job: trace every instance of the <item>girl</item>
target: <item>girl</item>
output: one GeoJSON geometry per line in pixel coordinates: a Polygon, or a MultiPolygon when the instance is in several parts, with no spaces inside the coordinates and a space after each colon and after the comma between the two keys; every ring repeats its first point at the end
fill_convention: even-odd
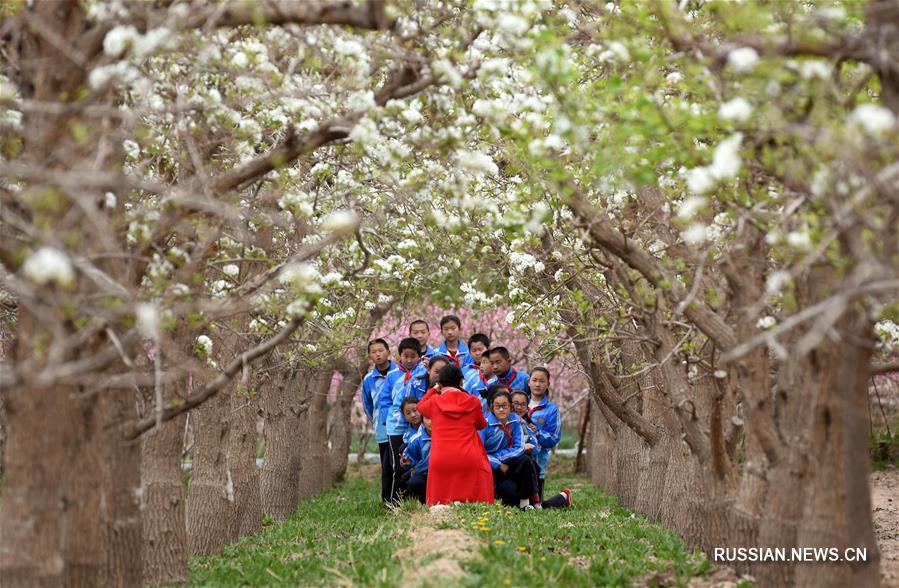
{"type": "Polygon", "coordinates": [[[489,400],[491,413],[487,417],[487,425],[481,433],[482,439],[492,468],[495,493],[508,506],[518,506],[523,509],[542,508],[539,494],[536,468],[530,457],[525,454],[520,417],[511,411],[511,396],[507,389],[499,389],[494,391],[489,400]]]}
{"type": "MultiPolygon", "coordinates": [[[[530,431],[531,419],[528,413],[528,396],[524,391],[516,390],[511,393],[513,411],[518,415],[522,423],[522,433],[525,440],[525,452],[534,458],[540,451],[539,442],[534,431],[530,431]]],[[[543,508],[554,508],[567,507],[571,505],[571,490],[565,487],[559,494],[549,499],[542,502],[543,508]]],[[[539,491],[542,500],[543,494],[543,479],[541,478],[538,483],[539,487],[539,491]]]]}
{"type": "Polygon", "coordinates": [[[416,407],[423,417],[432,420],[431,449],[427,482],[426,501],[429,505],[455,502],[494,502],[490,463],[477,433],[487,425],[479,400],[462,390],[462,373],[460,368],[452,364],[442,365],[438,373],[438,383],[428,391],[416,407]]]}
{"type": "Polygon", "coordinates": [[[411,438],[404,451],[401,463],[409,469],[403,479],[403,486],[407,494],[416,497],[423,505],[426,501],[426,493],[431,443],[431,430],[432,424],[430,419],[424,418],[422,424],[411,438]]]}
{"type": "Polygon", "coordinates": [[[550,373],[545,367],[539,367],[533,369],[530,375],[529,385],[531,393],[530,401],[528,405],[528,415],[531,421],[529,428],[535,435],[539,445],[539,449],[536,454],[536,461],[540,472],[539,491],[542,496],[551,449],[559,443],[562,433],[561,417],[558,406],[548,400],[549,391],[550,373]]]}

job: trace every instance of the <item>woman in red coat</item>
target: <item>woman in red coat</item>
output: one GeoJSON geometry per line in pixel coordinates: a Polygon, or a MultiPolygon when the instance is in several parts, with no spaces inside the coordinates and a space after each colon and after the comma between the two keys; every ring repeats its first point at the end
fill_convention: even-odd
{"type": "Polygon", "coordinates": [[[461,390],[463,377],[460,367],[450,364],[441,368],[438,374],[438,384],[427,392],[416,406],[420,414],[432,420],[431,449],[426,494],[427,504],[444,504],[454,502],[494,502],[493,476],[483,443],[477,431],[487,426],[479,398],[461,390]]]}

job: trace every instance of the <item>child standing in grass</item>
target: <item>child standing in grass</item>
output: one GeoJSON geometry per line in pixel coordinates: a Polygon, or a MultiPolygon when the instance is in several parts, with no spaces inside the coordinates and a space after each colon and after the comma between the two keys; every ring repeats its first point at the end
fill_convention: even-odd
{"type": "Polygon", "coordinates": [[[461,368],[472,364],[473,362],[468,349],[464,342],[460,340],[461,328],[461,321],[457,315],[445,315],[440,322],[441,333],[444,337],[444,341],[441,346],[437,349],[437,353],[441,354],[447,357],[452,363],[461,368]]]}
{"type": "Polygon", "coordinates": [[[423,396],[427,388],[427,370],[420,360],[420,343],[412,337],[401,340],[398,350],[400,360],[396,370],[389,375],[386,386],[391,396],[391,404],[389,408],[386,423],[386,429],[392,462],[393,479],[391,484],[390,501],[395,503],[398,499],[400,477],[402,473],[399,466],[404,436],[409,427],[403,414],[402,407],[403,400],[408,397],[419,399],[423,396]]]}
{"type": "Polygon", "coordinates": [[[503,384],[508,390],[526,390],[529,382],[529,375],[525,372],[519,372],[512,366],[511,355],[507,348],[498,345],[487,352],[494,376],[496,382],[503,384]]]}
{"type": "Polygon", "coordinates": [[[419,341],[420,345],[420,351],[423,362],[427,365],[432,357],[438,354],[437,350],[429,346],[428,342],[430,335],[430,328],[428,323],[422,319],[416,319],[409,324],[409,336],[419,341]]]}
{"type": "Polygon", "coordinates": [[[369,361],[375,366],[363,379],[361,392],[363,408],[373,425],[375,436],[379,449],[382,474],[381,478],[382,486],[381,490],[382,500],[389,502],[390,498],[393,476],[393,471],[387,432],[386,421],[391,402],[390,390],[387,384],[388,377],[397,367],[390,358],[388,343],[383,339],[379,338],[368,342],[369,361]]]}
{"type": "Polygon", "coordinates": [[[549,401],[550,372],[545,367],[539,367],[532,370],[529,383],[531,395],[528,407],[528,415],[531,421],[529,428],[535,434],[540,448],[536,455],[536,459],[540,472],[539,491],[542,496],[544,483],[552,448],[558,444],[562,435],[562,427],[560,411],[557,405],[549,401]]]}
{"type": "Polygon", "coordinates": [[[468,345],[469,353],[473,361],[471,365],[462,368],[464,380],[463,386],[466,391],[480,398],[486,415],[488,411],[486,399],[487,382],[492,376],[489,362],[484,355],[490,347],[490,340],[488,336],[482,333],[476,333],[469,338],[468,345]]]}

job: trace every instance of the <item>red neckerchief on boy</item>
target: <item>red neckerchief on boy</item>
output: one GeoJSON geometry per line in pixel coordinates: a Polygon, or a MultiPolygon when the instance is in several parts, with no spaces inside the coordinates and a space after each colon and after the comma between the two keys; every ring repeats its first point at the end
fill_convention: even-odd
{"type": "Polygon", "coordinates": [[[487,385],[487,379],[484,377],[480,364],[474,364],[474,367],[478,369],[480,381],[484,384],[485,388],[487,385]]]}
{"type": "Polygon", "coordinates": [[[511,366],[508,373],[509,375],[508,379],[501,376],[497,376],[500,381],[508,388],[517,376],[517,371],[511,366]]]}
{"type": "Polygon", "coordinates": [[[401,362],[398,365],[399,369],[404,373],[404,378],[403,383],[404,385],[408,383],[410,381],[411,377],[411,369],[406,369],[401,362]]]}
{"type": "Polygon", "coordinates": [[[447,348],[447,352],[446,357],[458,367],[460,367],[459,361],[457,357],[458,353],[458,348],[456,351],[452,351],[447,348]]]}
{"type": "MultiPolygon", "coordinates": [[[[530,418],[533,414],[533,413],[539,410],[541,410],[547,407],[549,403],[545,404],[541,404],[534,407],[529,408],[528,411],[528,415],[530,418]]],[[[541,401],[542,403],[542,398],[541,401]]]]}
{"type": "Polygon", "coordinates": [[[511,446],[512,442],[512,435],[510,429],[510,424],[508,423],[505,424],[499,423],[499,427],[502,429],[505,434],[507,443],[507,448],[511,446]]]}

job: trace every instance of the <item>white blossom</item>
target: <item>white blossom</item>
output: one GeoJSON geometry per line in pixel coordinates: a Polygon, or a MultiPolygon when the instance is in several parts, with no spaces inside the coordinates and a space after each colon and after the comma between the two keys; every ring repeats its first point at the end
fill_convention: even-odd
{"type": "Polygon", "coordinates": [[[805,79],[814,79],[812,78],[826,79],[832,74],[832,67],[825,61],[813,59],[801,62],[799,67],[800,75],[805,79]]]}
{"type": "Polygon", "coordinates": [[[812,244],[810,235],[809,235],[808,231],[791,231],[786,236],[786,242],[792,247],[799,249],[807,250],[811,249],[812,244]]]}
{"type": "Polygon", "coordinates": [[[792,279],[792,278],[789,272],[782,270],[777,270],[770,275],[766,281],[766,294],[773,296],[779,294],[783,289],[792,279]]]}
{"type": "Polygon", "coordinates": [[[724,120],[740,122],[745,122],[751,116],[752,110],[752,106],[748,101],[741,97],[736,97],[720,105],[718,112],[718,117],[724,120]]]}
{"type": "Polygon", "coordinates": [[[211,356],[213,349],[213,342],[210,337],[204,334],[197,337],[196,342],[196,346],[197,350],[207,357],[211,356]]]}
{"type": "Polygon", "coordinates": [[[327,215],[322,221],[321,226],[322,230],[330,232],[339,235],[348,235],[353,233],[359,224],[359,219],[355,211],[342,209],[344,210],[336,210],[327,215]]]}
{"type": "Polygon", "coordinates": [[[496,24],[500,30],[510,35],[515,36],[524,34],[530,27],[528,21],[519,15],[508,13],[502,13],[496,20],[496,24]]]}
{"type": "Polygon", "coordinates": [[[147,302],[143,302],[136,305],[135,310],[135,320],[138,330],[146,337],[154,340],[158,337],[159,331],[159,311],[155,304],[147,302]]]}
{"type": "Polygon", "coordinates": [[[720,143],[715,149],[709,170],[713,177],[718,180],[731,178],[737,175],[741,166],[741,160],[739,155],[739,151],[742,140],[742,133],[736,133],[720,143]]]}
{"type": "Polygon", "coordinates": [[[685,177],[688,189],[695,194],[703,194],[714,188],[715,184],[715,179],[708,167],[702,166],[685,171],[685,177]]]}
{"type": "Polygon", "coordinates": [[[859,105],[850,113],[849,118],[850,123],[857,124],[861,126],[869,135],[879,135],[894,128],[896,124],[896,118],[892,111],[884,107],[877,105],[868,103],[859,105]]]}
{"type": "Polygon", "coordinates": [[[456,153],[456,157],[459,167],[477,175],[494,175],[498,174],[499,170],[491,157],[483,152],[462,150],[456,153]]]}
{"type": "Polygon", "coordinates": [[[56,248],[45,246],[39,249],[26,260],[22,268],[23,275],[36,284],[43,285],[54,283],[65,286],[71,285],[74,281],[74,271],[68,255],[56,248]]]}
{"type": "Polygon", "coordinates": [[[742,47],[728,52],[727,63],[736,73],[743,73],[751,71],[755,66],[759,60],[759,56],[756,50],[750,47],[742,47]]]}
{"type": "Polygon", "coordinates": [[[288,318],[294,319],[295,318],[299,318],[305,315],[309,311],[310,305],[310,301],[303,299],[297,299],[292,302],[286,307],[285,312],[288,318]]]}
{"type": "Polygon", "coordinates": [[[705,197],[699,196],[693,196],[685,199],[678,211],[677,217],[688,221],[689,220],[706,205],[708,201],[705,197]]]}
{"type": "Polygon", "coordinates": [[[452,63],[446,59],[440,59],[431,64],[431,68],[438,78],[455,88],[461,87],[463,79],[461,75],[452,63]]]}
{"type": "Polygon", "coordinates": [[[773,316],[767,315],[758,319],[756,324],[757,328],[765,330],[774,327],[777,323],[776,319],[773,316]]]}
{"type": "Polygon", "coordinates": [[[104,196],[104,204],[105,208],[112,209],[116,207],[117,203],[117,199],[116,195],[112,192],[106,192],[104,196]]]}
{"type": "Polygon", "coordinates": [[[666,82],[671,85],[675,85],[681,82],[684,77],[682,73],[678,71],[674,71],[667,74],[665,78],[666,82]]]}
{"type": "Polygon", "coordinates": [[[302,292],[314,294],[321,293],[322,289],[319,283],[320,275],[316,268],[308,263],[301,262],[289,265],[283,269],[279,277],[280,284],[288,285],[302,292]]]}
{"type": "Polygon", "coordinates": [[[681,234],[684,241],[688,244],[694,245],[703,243],[708,237],[708,227],[702,223],[693,223],[681,234]]]}
{"type": "Polygon", "coordinates": [[[223,273],[227,276],[232,278],[236,278],[240,272],[239,267],[235,264],[226,264],[222,269],[223,273]]]}
{"type": "Polygon", "coordinates": [[[105,54],[110,57],[119,57],[136,41],[139,36],[137,29],[131,25],[120,25],[111,29],[104,38],[103,43],[103,49],[105,54]]]}

